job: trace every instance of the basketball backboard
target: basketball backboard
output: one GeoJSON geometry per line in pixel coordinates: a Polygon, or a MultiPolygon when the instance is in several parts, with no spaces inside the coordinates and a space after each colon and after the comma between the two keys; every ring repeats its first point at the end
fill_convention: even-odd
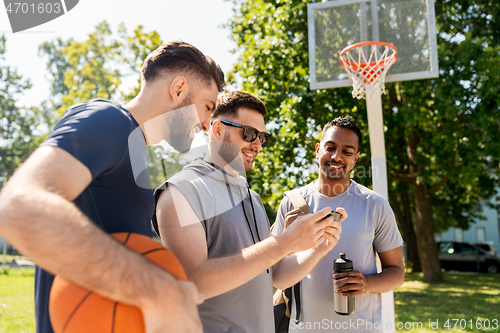
{"type": "Polygon", "coordinates": [[[386,77],[385,82],[405,81],[438,77],[438,62],[436,28],[434,5],[434,0],[332,0],[330,1],[312,3],[308,4],[308,17],[310,84],[310,89],[320,89],[352,86],[352,81],[348,74],[339,62],[339,54],[346,47],[355,43],[369,41],[380,41],[390,43],[397,47],[398,55],[398,61],[392,67],[386,77]]]}

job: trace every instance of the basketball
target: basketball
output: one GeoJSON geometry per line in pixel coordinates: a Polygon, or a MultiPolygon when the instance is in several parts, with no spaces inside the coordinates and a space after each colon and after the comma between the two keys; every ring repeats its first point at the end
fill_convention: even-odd
{"type": "MultiPolygon", "coordinates": [[[[143,318],[140,309],[105,298],[89,290],[80,287],[60,277],[56,276],[51,290],[49,304],[49,313],[52,325],[55,333],[105,333],[139,333],[144,332],[143,318]]],[[[110,235],[115,239],[132,250],[139,253],[169,272],[176,278],[183,281],[187,281],[187,277],[180,263],[174,255],[160,243],[148,237],[139,234],[123,232],[110,235]]]]}

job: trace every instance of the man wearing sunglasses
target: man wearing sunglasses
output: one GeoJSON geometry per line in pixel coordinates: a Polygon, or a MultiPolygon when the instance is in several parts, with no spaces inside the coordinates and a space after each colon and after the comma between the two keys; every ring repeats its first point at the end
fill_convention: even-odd
{"type": "MultiPolygon", "coordinates": [[[[266,132],[264,118],[266,111],[265,105],[252,95],[242,92],[232,92],[219,97],[212,119],[209,135],[209,153],[205,159],[192,162],[158,189],[154,194],[157,201],[156,214],[153,218],[153,224],[163,243],[173,251],[182,263],[190,280],[194,282],[207,301],[198,307],[205,332],[213,333],[228,332],[269,333],[274,332],[274,321],[272,303],[273,272],[281,259],[292,253],[314,248],[318,256],[323,256],[337,243],[341,231],[340,224],[330,217],[320,220],[331,212],[331,208],[326,208],[315,213],[297,218],[285,232],[276,237],[270,237],[269,222],[263,205],[257,193],[249,189],[248,181],[239,174],[252,170],[257,155],[269,142],[271,135],[266,132]]],[[[344,220],[347,215],[342,211],[344,220]]]]}

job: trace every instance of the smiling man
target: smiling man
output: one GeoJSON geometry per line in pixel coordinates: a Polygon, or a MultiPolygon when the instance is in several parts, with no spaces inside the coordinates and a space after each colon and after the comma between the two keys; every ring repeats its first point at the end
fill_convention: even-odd
{"type": "Polygon", "coordinates": [[[218,92],[223,90],[224,75],[219,65],[190,44],[182,42],[169,42],[152,51],[145,60],[141,72],[142,83],[140,92],[133,100],[123,106],[107,100],[96,99],[79,103],[68,108],[46,140],[12,176],[0,193],[0,233],[22,253],[37,262],[35,281],[35,303],[37,333],[53,333],[48,311],[49,295],[55,274],[111,299],[141,308],[147,333],[190,333],[202,331],[201,322],[195,305],[203,300],[191,282],[179,282],[171,275],[139,254],[129,250],[114,240],[108,234],[119,232],[130,232],[151,236],[151,220],[155,205],[146,164],[146,141],[156,141],[166,138],[176,150],[185,151],[190,145],[195,131],[209,128],[211,114],[215,106],[218,92]],[[148,126],[151,122],[159,124],[152,129],[148,126]]]}
{"type": "MultiPolygon", "coordinates": [[[[156,191],[157,207],[153,223],[164,244],[175,253],[183,265],[190,280],[194,282],[206,300],[198,309],[206,333],[270,333],[274,332],[274,323],[272,303],[272,289],[275,270],[279,271],[278,264],[281,259],[292,253],[314,248],[316,256],[323,256],[337,243],[340,233],[340,224],[329,217],[316,223],[332,211],[329,207],[296,219],[285,232],[275,237],[270,237],[269,222],[259,195],[250,189],[246,179],[239,174],[253,169],[255,159],[262,148],[269,144],[270,134],[266,133],[265,123],[266,107],[260,100],[245,92],[232,92],[219,97],[212,119],[211,129],[209,133],[209,155],[203,160],[198,160],[188,165],[156,191]]],[[[292,262],[286,267],[294,267],[292,262]]]]}
{"type": "MultiPolygon", "coordinates": [[[[341,206],[349,213],[349,217],[342,225],[342,235],[335,249],[322,258],[312,272],[301,281],[302,319],[300,324],[290,323],[290,332],[381,332],[381,306],[381,293],[387,292],[400,286],[404,281],[404,269],[401,249],[402,239],[397,227],[394,215],[387,201],[376,193],[350,179],[350,174],[359,157],[362,134],[351,117],[339,117],[324,125],[320,142],[316,146],[316,156],[320,169],[318,179],[299,189],[311,210],[341,206]],[[338,290],[343,296],[355,296],[355,310],[352,315],[342,316],[334,313],[333,278],[339,278],[335,285],[348,284],[338,290]],[[343,252],[353,261],[354,271],[347,273],[332,274],[333,263],[339,256],[339,252],[343,252]],[[377,273],[375,252],[379,254],[383,272],[377,273]]],[[[290,201],[286,196],[280,205],[273,234],[278,235],[284,231],[285,215],[293,209],[290,201]]],[[[298,273],[289,270],[288,280],[298,273]]],[[[295,318],[295,306],[292,306],[292,318],[295,318]]],[[[285,279],[287,276],[275,278],[285,279]]]]}

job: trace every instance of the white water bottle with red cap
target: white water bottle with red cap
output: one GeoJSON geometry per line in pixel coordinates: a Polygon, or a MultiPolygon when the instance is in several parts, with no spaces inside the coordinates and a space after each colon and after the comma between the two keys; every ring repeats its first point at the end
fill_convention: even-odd
{"type": "MultiPolygon", "coordinates": [[[[344,296],[339,293],[334,293],[334,302],[335,312],[340,315],[349,315],[353,313],[355,309],[355,298],[353,297],[344,296]]],[[[334,267],[335,273],[340,273],[353,271],[353,262],[347,258],[345,253],[340,253],[340,257],[334,261],[334,267]]],[[[334,291],[346,285],[344,284],[336,285],[334,283],[334,291]]],[[[338,279],[334,279],[335,282],[338,279]]]]}

